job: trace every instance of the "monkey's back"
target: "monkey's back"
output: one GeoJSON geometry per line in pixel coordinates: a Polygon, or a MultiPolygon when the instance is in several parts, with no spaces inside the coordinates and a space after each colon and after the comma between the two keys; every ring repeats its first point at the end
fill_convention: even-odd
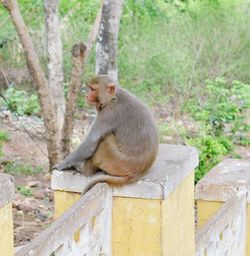
{"type": "Polygon", "coordinates": [[[152,114],[149,110],[146,105],[128,91],[122,88],[118,88],[117,95],[117,99],[116,106],[114,109],[114,116],[116,125],[113,131],[120,148],[123,153],[132,157],[136,157],[138,159],[142,158],[143,160],[147,158],[149,162],[154,161],[158,148],[158,136],[155,122],[152,114]]]}

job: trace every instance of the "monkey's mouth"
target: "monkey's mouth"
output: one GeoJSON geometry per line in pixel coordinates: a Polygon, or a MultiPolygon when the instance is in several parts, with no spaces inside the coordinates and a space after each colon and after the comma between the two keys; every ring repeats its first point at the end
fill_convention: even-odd
{"type": "Polygon", "coordinates": [[[97,104],[97,102],[93,102],[93,101],[86,100],[86,103],[90,106],[96,106],[97,104]]]}

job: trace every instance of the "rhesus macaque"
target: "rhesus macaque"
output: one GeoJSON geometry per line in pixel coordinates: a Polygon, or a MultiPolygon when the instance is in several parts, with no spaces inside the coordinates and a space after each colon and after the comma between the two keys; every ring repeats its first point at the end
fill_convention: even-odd
{"type": "Polygon", "coordinates": [[[87,176],[91,176],[101,170],[105,173],[95,176],[83,193],[94,185],[99,182],[106,182],[110,184],[119,185],[134,182],[144,175],[154,162],[157,154],[159,142],[158,141],[158,136],[154,119],[147,107],[136,97],[126,90],[120,87],[107,75],[97,75],[89,81],[88,86],[89,90],[86,96],[87,103],[96,107],[97,112],[97,116],[82,144],[61,163],[58,164],[53,168],[62,171],[68,169],[73,168],[87,176]]]}

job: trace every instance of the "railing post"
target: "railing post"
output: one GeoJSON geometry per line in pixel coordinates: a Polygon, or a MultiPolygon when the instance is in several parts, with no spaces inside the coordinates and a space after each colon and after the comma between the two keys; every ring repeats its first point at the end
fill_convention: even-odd
{"type": "Polygon", "coordinates": [[[247,190],[247,206],[246,235],[246,254],[244,255],[250,256],[250,198],[248,193],[250,186],[250,160],[230,159],[226,159],[213,168],[202,180],[200,180],[196,186],[195,196],[197,201],[197,207],[198,227],[200,228],[204,226],[212,217],[224,203],[226,201],[240,190],[247,190]]]}
{"type": "MultiPolygon", "coordinates": [[[[198,163],[198,156],[197,152],[194,148],[185,146],[161,145],[156,162],[148,174],[136,183],[113,189],[112,230],[112,255],[116,256],[149,255],[170,255],[179,256],[194,255],[194,246],[195,242],[194,235],[195,230],[194,223],[194,169],[198,163]]],[[[73,202],[79,198],[79,193],[82,189],[89,179],[81,175],[73,175],[68,172],[59,172],[55,171],[52,176],[52,187],[55,191],[55,208],[56,216],[58,216],[70,206],[73,202]]]]}
{"type": "Polygon", "coordinates": [[[13,256],[14,254],[14,247],[13,230],[12,209],[12,200],[14,196],[15,191],[14,188],[14,181],[12,176],[5,174],[0,174],[0,255],[3,256],[13,256]]]}

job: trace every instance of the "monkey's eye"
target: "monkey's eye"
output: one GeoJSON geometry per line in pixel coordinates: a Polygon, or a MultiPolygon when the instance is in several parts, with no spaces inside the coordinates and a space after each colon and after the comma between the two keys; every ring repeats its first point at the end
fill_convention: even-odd
{"type": "Polygon", "coordinates": [[[94,89],[92,87],[88,86],[88,88],[90,91],[94,91],[94,89]]]}

